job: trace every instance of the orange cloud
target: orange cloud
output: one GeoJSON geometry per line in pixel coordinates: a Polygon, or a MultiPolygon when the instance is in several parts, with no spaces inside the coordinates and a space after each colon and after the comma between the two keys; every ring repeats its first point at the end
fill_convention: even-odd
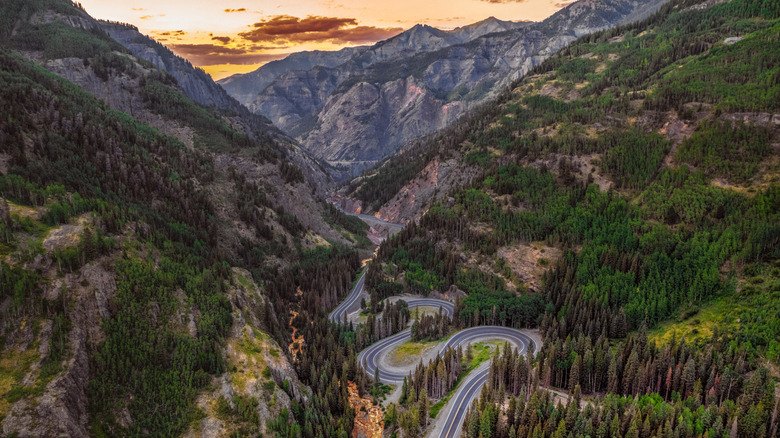
{"type": "Polygon", "coordinates": [[[284,47],[226,47],[221,45],[207,44],[171,44],[169,47],[177,54],[187,59],[191,62],[196,65],[232,64],[243,65],[256,64],[284,58],[289,54],[286,53],[280,54],[262,53],[258,53],[257,50],[279,49],[284,47]]]}
{"type": "Polygon", "coordinates": [[[154,34],[162,36],[183,36],[187,34],[188,33],[182,30],[175,30],[175,31],[155,32],[153,31],[154,34]]]}
{"type": "Polygon", "coordinates": [[[212,40],[221,42],[223,44],[227,44],[231,42],[232,40],[232,38],[227,36],[215,36],[211,38],[212,40]]]}
{"type": "Polygon", "coordinates": [[[236,9],[224,9],[224,12],[227,13],[236,13],[245,12],[247,11],[246,8],[240,8],[236,9]]]}
{"type": "Polygon", "coordinates": [[[309,16],[303,19],[287,15],[278,15],[254,24],[252,30],[238,34],[246,40],[254,42],[286,42],[292,44],[300,44],[310,42],[327,42],[347,44],[351,43],[362,44],[386,39],[401,32],[402,28],[380,28],[372,26],[359,26],[356,18],[309,16]]]}

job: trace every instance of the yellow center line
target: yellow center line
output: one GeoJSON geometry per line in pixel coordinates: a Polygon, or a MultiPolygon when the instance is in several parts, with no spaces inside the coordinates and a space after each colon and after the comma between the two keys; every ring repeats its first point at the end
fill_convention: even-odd
{"type": "MultiPolygon", "coordinates": [[[[449,436],[450,433],[453,426],[455,422],[454,419],[453,420],[450,424],[450,426],[445,434],[445,437],[449,436]]],[[[477,377],[474,383],[466,390],[466,394],[467,393],[477,384],[480,379],[481,378],[477,377]]],[[[456,419],[457,417],[457,412],[460,410],[462,405],[465,400],[466,399],[462,398],[461,401],[455,411],[456,415],[456,419]]]]}

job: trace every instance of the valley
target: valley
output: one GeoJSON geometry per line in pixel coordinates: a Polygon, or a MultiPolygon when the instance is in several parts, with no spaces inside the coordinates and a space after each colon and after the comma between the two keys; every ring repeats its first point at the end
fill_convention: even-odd
{"type": "MultiPolygon", "coordinates": [[[[341,50],[298,51],[251,72],[217,81],[132,24],[94,19],[81,4],[65,0],[4,0],[0,7],[0,436],[93,436],[341,438],[780,437],[780,5],[770,0],[578,0],[537,22],[488,19],[446,30],[419,24],[379,42],[347,41],[341,50]]],[[[269,15],[254,25],[274,44],[378,29],[337,17],[269,15]],[[295,32],[302,23],[336,28],[295,32]]],[[[223,55],[240,44],[215,34],[223,55]]],[[[224,14],[261,14],[236,8],[224,14]]]]}

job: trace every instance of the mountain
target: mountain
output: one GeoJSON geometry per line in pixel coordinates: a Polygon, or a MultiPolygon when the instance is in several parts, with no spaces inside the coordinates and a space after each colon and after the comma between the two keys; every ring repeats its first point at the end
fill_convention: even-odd
{"type": "Polygon", "coordinates": [[[364,222],[341,214],[316,194],[330,183],[319,165],[267,120],[249,113],[202,74],[129,27],[95,21],[79,4],[64,0],[8,0],[0,4],[0,317],[0,425],[3,436],[174,436],[212,431],[235,435],[272,434],[279,423],[302,421],[315,431],[333,430],[346,435],[344,414],[317,407],[314,419],[306,420],[298,408],[312,398],[312,389],[299,376],[295,354],[287,348],[294,331],[315,339],[306,323],[289,318],[297,313],[308,322],[317,320],[346,294],[362,257],[372,252],[364,222]]]}
{"type": "MultiPolygon", "coordinates": [[[[614,114],[599,112],[605,120],[591,120],[593,116],[584,117],[588,124],[577,118],[571,126],[557,126],[546,121],[547,126],[507,124],[501,117],[515,118],[514,114],[503,116],[502,108],[513,105],[536,109],[537,101],[553,99],[578,109],[581,101],[594,105],[591,100],[620,91],[631,96],[631,105],[638,108],[629,120],[637,119],[645,129],[662,131],[678,143],[694,131],[699,122],[680,121],[671,113],[662,113],[646,98],[647,90],[655,89],[659,82],[672,89],[676,77],[661,69],[688,53],[688,50],[666,48],[674,55],[661,60],[659,54],[653,54],[656,65],[649,66],[651,54],[642,53],[648,60],[640,66],[642,73],[628,82],[633,88],[626,88],[625,81],[614,76],[626,77],[637,68],[637,56],[620,58],[617,54],[602,55],[598,50],[612,50],[626,39],[627,31],[637,26],[621,26],[612,31],[581,39],[575,47],[565,49],[542,66],[534,68],[527,77],[513,82],[501,93],[497,101],[471,113],[448,128],[404,145],[401,153],[388,159],[365,176],[354,179],[347,189],[359,203],[352,206],[391,222],[405,222],[418,219],[431,204],[440,200],[451,190],[472,180],[495,157],[484,150],[512,147],[540,137],[548,149],[552,137],[556,148],[567,142],[578,145],[592,141],[592,137],[611,128],[629,125],[629,121],[616,119],[614,114]],[[672,76],[664,82],[648,79],[652,74],[672,76]],[[488,132],[487,126],[501,135],[496,138],[474,132],[488,132]]],[[[762,97],[757,89],[729,91],[735,96],[745,93],[762,102],[764,110],[769,109],[769,115],[762,113],[747,114],[753,107],[749,105],[732,105],[731,120],[743,118],[745,122],[777,124],[769,104],[776,94],[769,84],[769,89],[762,97]]],[[[717,39],[731,30],[727,28],[704,42],[704,37],[697,33],[679,40],[674,47],[687,43],[704,50],[720,42],[729,48],[732,43],[717,39]]],[[[707,95],[706,101],[698,97],[679,103],[678,112],[687,116],[690,111],[682,105],[724,105],[725,95],[718,98],[707,95]]],[[[599,179],[604,189],[613,186],[605,179],[599,179]]],[[[707,64],[703,60],[701,64],[691,63],[691,69],[707,64]]],[[[687,89],[683,92],[685,96],[698,95],[687,89]]],[[[715,83],[705,85],[698,83],[702,88],[715,87],[715,83]]],[[[680,97],[667,97],[672,100],[681,101],[680,97]]],[[[658,44],[656,40],[642,44],[658,44]]],[[[666,103],[661,110],[670,110],[666,103]]],[[[744,81],[753,80],[745,75],[744,81]]],[[[597,156],[586,160],[598,160],[597,156]]]]}
{"type": "MultiPolygon", "coordinates": [[[[187,95],[205,97],[216,89],[184,62],[165,63],[165,70],[114,40],[79,4],[63,0],[6,0],[0,4],[0,423],[3,436],[267,436],[308,438],[423,436],[445,430],[471,438],[600,436],[609,437],[776,437],[780,428],[780,326],[780,3],[768,0],[673,0],[647,19],[581,37],[502,90],[497,97],[444,129],[405,145],[402,151],[344,188],[343,203],[392,220],[400,231],[373,251],[364,222],[325,203],[296,159],[297,144],[259,117],[240,110],[200,104],[187,95]],[[402,362],[397,386],[386,385],[374,358],[361,359],[373,350],[387,364],[402,362]],[[343,322],[329,320],[328,312],[356,305],[343,322]],[[443,345],[459,345],[426,362],[423,357],[443,345]],[[491,337],[512,332],[515,348],[491,337]],[[203,82],[186,90],[175,75],[203,82]]],[[[447,36],[420,27],[433,46],[447,36]]],[[[135,47],[152,59],[168,54],[135,47]]]]}
{"type": "Polygon", "coordinates": [[[255,71],[250,73],[236,75],[223,79],[219,83],[224,89],[229,90],[230,94],[243,104],[249,106],[256,95],[258,89],[264,89],[273,82],[276,78],[289,71],[305,71],[310,70],[316,66],[331,68],[342,64],[363,51],[365,47],[346,48],[338,51],[311,51],[295,53],[288,56],[281,60],[272,61],[255,71]]]}
{"type": "Polygon", "coordinates": [[[430,26],[418,25],[399,35],[377,44],[377,53],[372,52],[372,47],[366,46],[345,48],[338,51],[309,51],[293,53],[281,60],[269,62],[253,72],[245,74],[239,74],[220,80],[219,84],[241,103],[252,109],[252,104],[258,94],[285,73],[293,71],[308,71],[317,67],[334,68],[368,53],[367,57],[361,61],[361,65],[396,56],[400,53],[426,51],[438,49],[448,45],[466,42],[484,34],[517,28],[521,24],[498,20],[492,17],[483,21],[448,32],[441,31],[430,26]]]}
{"type": "Polygon", "coordinates": [[[334,67],[318,65],[308,70],[287,70],[268,84],[264,81],[254,88],[256,96],[249,101],[247,91],[252,89],[253,76],[264,70],[220,82],[231,95],[238,96],[254,112],[267,116],[279,127],[298,139],[308,151],[332,164],[348,169],[354,174],[395,153],[403,144],[447,126],[464,114],[497,95],[506,85],[582,35],[643,18],[656,10],[666,1],[599,0],[574,3],[540,23],[513,23],[491,19],[447,32],[427,26],[418,25],[397,36],[370,47],[356,50],[352,59],[334,67]]]}
{"type": "MultiPolygon", "coordinates": [[[[463,436],[515,437],[618,436],[776,436],[780,430],[780,394],[777,383],[780,358],[780,79],[780,3],[760,0],[672,1],[646,20],[581,37],[505,88],[498,98],[440,132],[411,145],[367,175],[351,181],[352,199],[344,201],[384,220],[409,224],[394,238],[382,244],[364,280],[373,304],[400,292],[448,298],[456,303],[452,322],[458,330],[480,326],[538,328],[542,340],[529,356],[526,348],[508,346],[485,367],[482,389],[476,377],[462,379],[477,395],[464,415],[463,436]],[[723,381],[736,382],[729,392],[723,381]]],[[[387,408],[398,421],[388,423],[385,433],[410,433],[409,419],[427,416],[430,398],[462,363],[445,359],[418,365],[403,386],[399,404],[387,408]]],[[[411,330],[420,340],[442,339],[442,317],[416,318],[411,330]]],[[[478,357],[476,346],[466,357],[478,357]]],[[[425,426],[410,430],[424,434],[425,426]]]]}
{"type": "Polygon", "coordinates": [[[205,106],[213,106],[223,109],[230,109],[236,112],[240,112],[240,104],[217,85],[211,79],[204,71],[195,68],[187,61],[173,54],[169,49],[152,39],[140,33],[134,25],[104,21],[99,21],[101,28],[113,39],[121,44],[137,57],[147,60],[160,70],[169,72],[190,98],[205,106]]]}
{"type": "MultiPolygon", "coordinates": [[[[128,24],[104,21],[99,21],[101,28],[113,39],[121,44],[134,55],[151,63],[160,70],[170,73],[187,96],[199,104],[220,109],[237,116],[250,131],[263,136],[273,136],[276,144],[285,145],[280,151],[302,169],[307,180],[320,192],[324,193],[331,184],[330,177],[322,163],[314,159],[298,145],[296,141],[287,137],[265,117],[251,113],[239,102],[227,94],[225,90],[214,82],[208,74],[172,52],[168,48],[151,38],[140,33],[136,27],[128,24]]],[[[331,173],[338,174],[331,169],[331,173]]]]}

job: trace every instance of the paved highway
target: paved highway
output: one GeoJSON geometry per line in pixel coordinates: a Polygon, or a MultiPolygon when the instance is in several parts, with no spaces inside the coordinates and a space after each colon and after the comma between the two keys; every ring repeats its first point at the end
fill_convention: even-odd
{"type": "MultiPolygon", "coordinates": [[[[435,437],[452,438],[460,436],[461,428],[468,410],[472,403],[478,396],[487,379],[489,371],[489,361],[471,372],[463,381],[445,408],[439,414],[439,418],[431,436],[435,437]]],[[[528,345],[534,344],[534,350],[538,351],[539,347],[534,340],[519,330],[501,326],[480,326],[459,331],[437,347],[440,355],[448,348],[457,348],[482,339],[503,339],[514,345],[521,354],[526,353],[528,345]]],[[[376,342],[359,353],[357,362],[363,365],[366,373],[373,377],[378,368],[381,382],[400,385],[409,372],[382,367],[380,359],[383,355],[411,339],[410,328],[399,333],[376,342]]],[[[329,316],[332,321],[342,321],[345,315],[358,309],[360,300],[364,290],[366,272],[364,272],[349,295],[329,316]]],[[[421,307],[437,308],[441,307],[448,316],[453,316],[454,306],[451,302],[428,298],[404,298],[410,309],[421,307]]]]}
{"type": "MultiPolygon", "coordinates": [[[[392,350],[396,346],[411,340],[411,332],[409,328],[394,335],[388,337],[377,342],[360,352],[357,359],[358,363],[362,364],[369,375],[373,377],[378,367],[380,380],[386,383],[401,383],[408,374],[408,372],[401,372],[384,369],[378,365],[378,359],[387,352],[392,350]]],[[[450,302],[442,300],[426,298],[415,298],[411,299],[405,299],[410,309],[421,307],[428,307],[437,308],[441,307],[446,314],[451,317],[453,315],[454,305],[450,302]]]]}
{"type": "Polygon", "coordinates": [[[344,318],[344,314],[347,314],[358,309],[360,304],[360,298],[363,293],[365,282],[365,277],[367,272],[367,268],[359,278],[353,289],[344,301],[335,308],[329,315],[329,320],[336,322],[341,322],[344,318]]]}
{"type": "MultiPolygon", "coordinates": [[[[467,376],[451,399],[446,408],[439,413],[446,419],[440,418],[432,436],[451,438],[460,436],[461,428],[467,412],[472,402],[480,393],[489,373],[489,362],[479,367],[467,376]]],[[[511,328],[498,326],[482,326],[466,329],[456,333],[438,347],[438,353],[442,354],[448,348],[456,349],[482,339],[503,339],[510,343],[522,354],[526,353],[528,346],[533,344],[536,351],[538,347],[533,339],[519,330],[511,328]]],[[[408,376],[408,372],[384,368],[380,359],[384,355],[399,345],[410,340],[411,336],[409,328],[397,334],[384,339],[366,348],[358,356],[358,360],[364,367],[367,374],[371,376],[375,375],[377,368],[380,381],[397,384],[403,382],[404,377],[408,376]]],[[[447,314],[451,316],[453,311],[452,304],[438,300],[421,299],[419,300],[409,300],[410,307],[435,307],[439,303],[447,303],[447,307],[442,306],[447,314]]]]}
{"type": "Polygon", "coordinates": [[[489,374],[490,362],[486,362],[472,372],[459,388],[455,397],[448,403],[450,408],[448,414],[441,427],[434,430],[431,436],[437,436],[441,438],[452,438],[459,437],[469,408],[481,392],[482,388],[486,382],[489,374]]]}
{"type": "Polygon", "coordinates": [[[400,228],[404,228],[405,226],[404,224],[400,224],[387,222],[378,218],[374,216],[362,214],[353,213],[349,213],[345,212],[346,214],[376,223],[387,226],[391,227],[400,228]]]}
{"type": "MultiPolygon", "coordinates": [[[[462,426],[469,408],[474,400],[478,397],[489,376],[490,360],[470,373],[458,388],[456,392],[449,402],[447,408],[441,411],[439,415],[447,415],[443,421],[437,421],[437,427],[433,430],[432,437],[449,438],[460,437],[462,426]]],[[[464,330],[457,333],[442,346],[445,350],[448,346],[455,348],[460,345],[471,343],[479,339],[492,338],[504,339],[517,348],[520,354],[526,353],[528,345],[533,345],[535,352],[539,347],[533,339],[519,330],[507,327],[489,326],[483,326],[464,330]]]]}
{"type": "Polygon", "coordinates": [[[363,220],[367,220],[377,224],[385,225],[386,226],[399,228],[403,228],[406,226],[403,224],[391,223],[380,219],[375,216],[348,212],[342,209],[339,205],[335,203],[330,203],[340,211],[345,214],[363,219],[363,220]]]}

